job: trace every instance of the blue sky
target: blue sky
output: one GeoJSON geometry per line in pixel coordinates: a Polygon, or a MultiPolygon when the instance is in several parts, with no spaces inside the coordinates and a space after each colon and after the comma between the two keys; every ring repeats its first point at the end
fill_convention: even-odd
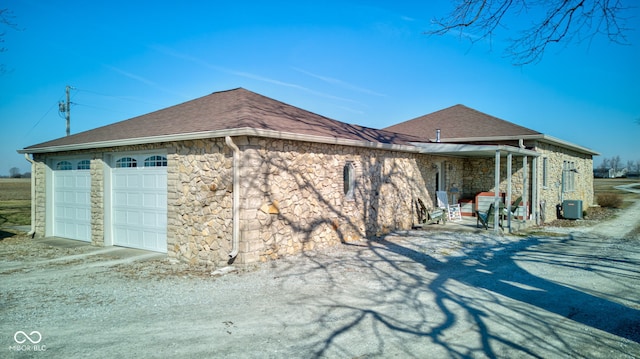
{"type": "MultiPolygon", "coordinates": [[[[549,48],[540,64],[515,67],[503,52],[511,33],[505,31],[488,42],[471,43],[455,35],[432,37],[424,35],[432,19],[446,15],[452,4],[448,1],[401,2],[397,1],[288,1],[253,2],[159,1],[151,2],[114,0],[109,2],[20,0],[6,2],[1,6],[11,9],[20,31],[5,29],[3,46],[8,50],[0,55],[0,60],[10,71],[0,77],[0,175],[8,175],[11,167],[18,167],[23,173],[30,170],[29,164],[16,150],[65,135],[65,120],[58,112],[58,102],[64,99],[65,85],[71,85],[71,133],[76,133],[140,115],[215,92],[240,87],[343,122],[382,128],[460,103],[503,119],[600,152],[594,163],[618,155],[625,161],[639,161],[640,106],[640,28],[626,33],[631,46],[619,46],[600,38],[567,47],[562,45],[549,48]]],[[[634,9],[626,15],[635,17],[629,24],[639,23],[640,10],[634,9]]]]}

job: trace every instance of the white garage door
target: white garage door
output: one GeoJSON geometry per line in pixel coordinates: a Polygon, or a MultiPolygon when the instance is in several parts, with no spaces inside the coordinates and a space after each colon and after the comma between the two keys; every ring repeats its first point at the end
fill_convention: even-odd
{"type": "Polygon", "coordinates": [[[113,244],[116,245],[167,253],[167,160],[165,155],[146,155],[124,155],[115,157],[112,172],[112,226],[113,244]]]}
{"type": "Polygon", "coordinates": [[[54,161],[53,168],[53,235],[61,237],[84,241],[91,241],[91,207],[90,196],[91,180],[89,166],[90,168],[90,160],[86,159],[65,159],[54,161]]]}

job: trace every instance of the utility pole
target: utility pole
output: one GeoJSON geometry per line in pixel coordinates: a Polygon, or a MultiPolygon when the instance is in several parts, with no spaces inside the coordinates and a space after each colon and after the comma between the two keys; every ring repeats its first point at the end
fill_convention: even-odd
{"type": "Polygon", "coordinates": [[[65,113],[66,123],[66,135],[69,136],[70,134],[70,92],[71,86],[67,85],[66,88],[66,102],[62,102],[62,100],[59,104],[59,110],[61,113],[65,113]]]}

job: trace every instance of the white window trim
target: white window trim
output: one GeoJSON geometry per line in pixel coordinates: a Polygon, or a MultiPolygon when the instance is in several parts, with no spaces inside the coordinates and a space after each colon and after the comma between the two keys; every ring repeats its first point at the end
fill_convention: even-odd
{"type": "Polygon", "coordinates": [[[347,161],[343,168],[343,192],[347,200],[353,200],[355,197],[355,190],[356,182],[355,167],[353,161],[347,161]]]}

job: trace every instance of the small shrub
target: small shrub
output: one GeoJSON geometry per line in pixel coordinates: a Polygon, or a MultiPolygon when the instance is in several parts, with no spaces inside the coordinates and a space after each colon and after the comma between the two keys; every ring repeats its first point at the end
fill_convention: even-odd
{"type": "Polygon", "coordinates": [[[620,195],[613,193],[605,193],[607,194],[602,194],[597,196],[597,200],[598,204],[602,207],[609,208],[620,208],[622,204],[622,198],[620,195]]]}

